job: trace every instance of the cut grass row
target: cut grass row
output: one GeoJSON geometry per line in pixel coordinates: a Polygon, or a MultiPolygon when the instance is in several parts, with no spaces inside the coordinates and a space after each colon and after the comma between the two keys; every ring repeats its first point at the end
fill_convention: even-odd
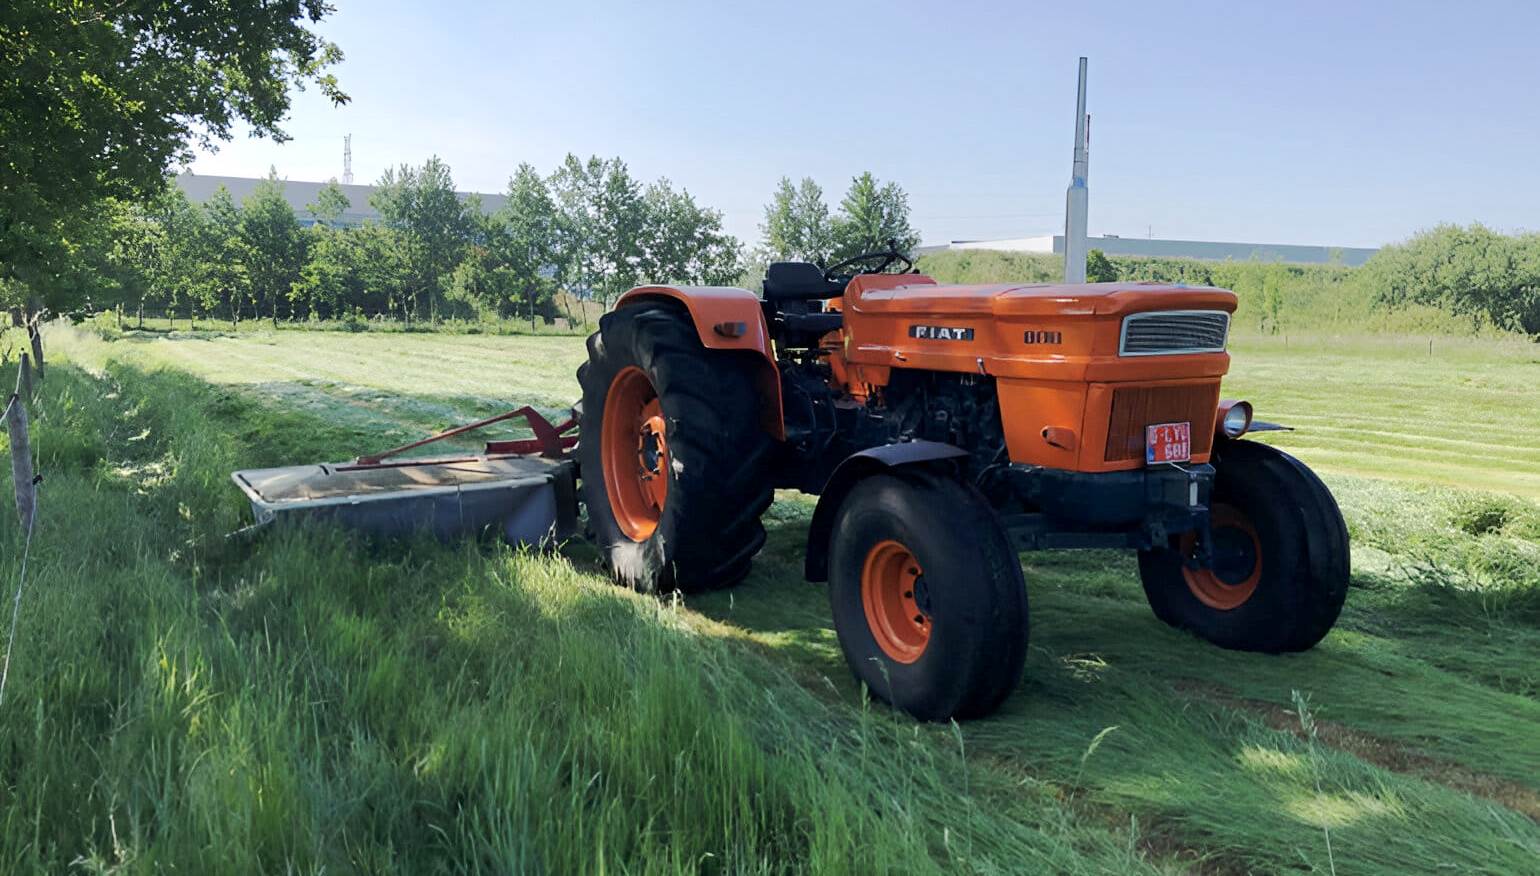
{"type": "MultiPolygon", "coordinates": [[[[1241,336],[1232,346],[1232,371],[1225,384],[1226,395],[1252,400],[1260,418],[1296,426],[1297,432],[1270,439],[1323,470],[1502,491],[1540,499],[1540,346],[1524,343],[1441,341],[1429,358],[1424,339],[1384,337],[1293,339],[1289,346],[1278,336],[1241,336]]],[[[111,353],[149,367],[170,364],[215,382],[243,385],[275,402],[324,413],[332,409],[363,427],[376,416],[397,422],[392,438],[527,402],[554,414],[563,412],[579,394],[574,374],[585,353],[582,339],[569,337],[505,337],[428,334],[381,335],[285,331],[230,338],[134,339],[108,344],[86,333],[59,331],[52,336],[67,353],[89,363],[111,353]]]]}
{"type": "MultiPolygon", "coordinates": [[[[1013,869],[1025,862],[1054,872],[1152,872],[1130,827],[1082,822],[1048,787],[1009,789],[960,750],[887,715],[816,695],[786,678],[773,661],[701,632],[688,611],[615,589],[580,564],[487,546],[419,544],[372,548],[330,532],[232,543],[223,536],[240,518],[224,476],[233,465],[277,463],[285,452],[320,453],[338,438],[332,428],[303,415],[279,413],[177,374],[109,366],[98,377],[56,366],[46,385],[37,437],[48,479],[16,667],[0,721],[0,870],[7,872],[97,871],[274,872],[909,872],[1013,869]],[[87,448],[57,439],[99,429],[104,440],[87,448]],[[1015,801],[1011,812],[977,805],[985,792],[1015,801]],[[266,434],[290,435],[284,447],[263,443],[266,434]]],[[[20,537],[13,520],[3,519],[0,538],[13,547],[20,537]]]]}

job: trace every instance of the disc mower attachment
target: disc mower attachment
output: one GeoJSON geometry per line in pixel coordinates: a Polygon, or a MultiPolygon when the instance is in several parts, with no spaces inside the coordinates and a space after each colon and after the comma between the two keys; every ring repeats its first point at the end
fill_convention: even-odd
{"type": "Polygon", "coordinates": [[[534,409],[528,407],[448,430],[413,443],[344,463],[326,463],[236,471],[231,477],[251,503],[256,525],[278,522],[307,523],[325,520],[388,538],[426,531],[443,541],[495,528],[509,543],[536,546],[572,535],[576,530],[576,467],[564,452],[576,443],[573,420],[554,426],[534,409]],[[527,419],[535,438],[487,443],[482,454],[451,457],[396,459],[400,453],[518,416],[527,419]]]}

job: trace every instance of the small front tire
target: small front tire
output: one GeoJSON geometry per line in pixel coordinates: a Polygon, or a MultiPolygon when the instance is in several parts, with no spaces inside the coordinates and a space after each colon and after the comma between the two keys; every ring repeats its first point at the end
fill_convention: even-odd
{"type": "Polygon", "coordinates": [[[1151,607],[1161,620],[1227,649],[1273,653],[1305,651],[1317,644],[1333,626],[1344,604],[1350,572],[1348,534],[1338,506],[1324,484],[1302,462],[1275,448],[1249,441],[1226,440],[1215,449],[1216,478],[1211,501],[1212,564],[1204,569],[1187,562],[1196,541],[1192,532],[1175,537],[1169,546],[1139,553],[1140,576],[1151,607]]]}
{"type": "Polygon", "coordinates": [[[1028,608],[1020,562],[1000,524],[982,496],[952,478],[938,472],[917,470],[875,475],[856,485],[840,505],[832,530],[829,587],[836,632],[851,672],[877,697],[924,721],[979,718],[994,711],[1019,683],[1025,660],[1028,608]]]}

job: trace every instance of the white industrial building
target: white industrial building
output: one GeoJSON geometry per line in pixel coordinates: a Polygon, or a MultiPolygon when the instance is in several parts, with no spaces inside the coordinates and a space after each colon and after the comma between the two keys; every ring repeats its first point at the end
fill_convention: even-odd
{"type": "MultiPolygon", "coordinates": [[[[1097,249],[1108,255],[1184,258],[1208,260],[1260,261],[1305,264],[1339,264],[1347,266],[1363,265],[1377,250],[1373,248],[1180,240],[1107,236],[1088,238],[1087,249],[1097,249]]],[[[988,240],[961,240],[938,246],[924,247],[923,251],[967,250],[974,249],[1063,255],[1064,236],[1059,234],[988,240]]]]}
{"type": "MultiPolygon", "coordinates": [[[[221,186],[227,190],[236,204],[242,204],[263,180],[258,178],[195,174],[184,172],[176,176],[175,182],[188,198],[195,203],[205,203],[221,186]]],[[[370,204],[370,198],[377,188],[371,185],[340,184],[340,189],[350,204],[338,220],[341,225],[360,225],[367,221],[379,221],[380,213],[370,204]]],[[[308,225],[314,222],[314,216],[310,211],[310,205],[315,203],[327,182],[280,180],[284,197],[294,210],[301,225],[308,225]]],[[[501,208],[505,201],[505,195],[476,192],[484,212],[491,213],[501,208]]],[[[472,193],[456,192],[462,201],[470,197],[472,193]]]]}

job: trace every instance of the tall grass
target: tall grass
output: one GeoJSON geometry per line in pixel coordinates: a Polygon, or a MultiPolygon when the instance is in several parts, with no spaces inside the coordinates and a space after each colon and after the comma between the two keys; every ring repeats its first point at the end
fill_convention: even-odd
{"type": "MultiPolygon", "coordinates": [[[[763,656],[694,631],[675,606],[619,591],[570,561],[486,544],[370,546],[336,532],[276,533],[253,543],[225,538],[242,517],[226,473],[239,465],[275,463],[279,453],[325,453],[333,436],[323,427],[237,403],[181,375],[110,366],[99,379],[69,367],[54,368],[40,403],[39,449],[47,478],[12,687],[0,717],[0,869],[10,872],[274,871],[751,872],[894,872],[1008,869],[1025,857],[1061,872],[1140,868],[1119,831],[1060,817],[1023,823],[977,808],[954,776],[972,769],[958,751],[923,745],[906,722],[805,691],[763,656]],[[308,435],[313,445],[264,446],[260,436],[283,431],[308,435]],[[78,431],[102,436],[89,446],[59,440],[78,431]]],[[[0,539],[15,544],[15,520],[4,518],[0,539]]]]}
{"type": "MultiPolygon", "coordinates": [[[[1126,873],[1182,871],[1529,872],[1540,855],[1540,704],[1534,680],[1537,506],[1523,498],[1332,475],[1355,540],[1354,587],[1342,625],[1316,652],[1283,658],[1220,652],[1151,619],[1128,557],[1110,553],[1027,555],[1033,615],[1027,680],[997,718],[958,727],[918,726],[863,698],[839,658],[823,593],[799,577],[809,502],[783,495],[769,513],[770,542],[745,586],[685,603],[642,598],[607,584],[580,542],[553,556],[515,551],[489,542],[374,544],[331,530],[226,538],[246,520],[230,469],[337,457],[395,427],[390,418],[437,416],[407,405],[335,415],[356,386],[313,381],[312,365],[430,399],[432,382],[481,361],[466,380],[543,382],[557,339],[371,339],[330,334],[322,343],[60,339],[54,349],[77,360],[52,367],[38,405],[36,444],[46,478],[16,661],[0,720],[0,872],[316,872],[1126,873]],[[1309,696],[1320,739],[1303,738],[1288,718],[1294,690],[1309,696]],[[287,405],[299,387],[324,391],[314,407],[287,405]],[[422,355],[434,366],[404,375],[401,363],[422,355]],[[208,384],[183,368],[221,374],[208,384]]],[[[0,569],[14,576],[19,533],[13,516],[0,513],[0,569]]]]}

